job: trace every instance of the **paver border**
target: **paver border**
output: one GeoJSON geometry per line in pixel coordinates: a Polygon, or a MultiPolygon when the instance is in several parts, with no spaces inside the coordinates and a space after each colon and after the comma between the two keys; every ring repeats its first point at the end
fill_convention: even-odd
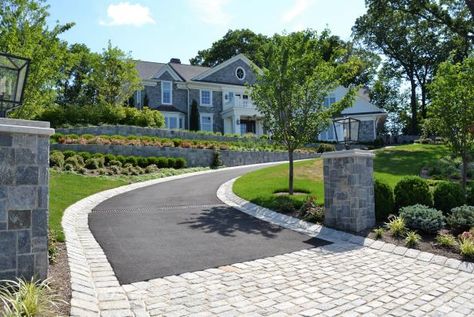
{"type": "MultiPolygon", "coordinates": [[[[120,284],[104,252],[90,231],[88,224],[88,215],[95,206],[110,198],[133,190],[158,184],[195,176],[250,167],[261,167],[284,163],[287,161],[263,163],[194,172],[135,183],[100,192],[87,197],[69,206],[64,212],[62,220],[62,225],[64,233],[70,271],[71,295],[71,305],[70,316],[86,317],[91,316],[134,316],[126,292],[120,284]]],[[[148,315],[143,309],[143,315],[148,315]]],[[[133,311],[137,311],[136,306],[133,311]]]]}
{"type": "Polygon", "coordinates": [[[427,264],[435,264],[469,273],[474,274],[474,263],[463,261],[434,254],[404,247],[360,236],[311,223],[264,208],[241,198],[233,192],[233,185],[238,177],[224,183],[219,188],[217,194],[218,198],[226,204],[257,218],[307,235],[313,237],[317,237],[335,243],[351,243],[360,246],[367,247],[389,253],[416,259],[427,264]]]}

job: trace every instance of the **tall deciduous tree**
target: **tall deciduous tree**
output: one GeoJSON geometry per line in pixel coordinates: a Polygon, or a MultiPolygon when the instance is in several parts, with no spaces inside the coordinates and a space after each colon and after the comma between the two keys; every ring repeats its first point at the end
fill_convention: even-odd
{"type": "Polygon", "coordinates": [[[433,130],[446,139],[448,145],[454,153],[462,158],[463,165],[462,172],[462,184],[464,189],[466,187],[467,177],[467,168],[469,161],[469,156],[474,150],[474,56],[466,59],[461,63],[446,62],[441,65],[433,82],[430,86],[430,91],[432,95],[432,103],[429,111],[430,115],[430,119],[427,123],[433,130]]]}
{"type": "Polygon", "coordinates": [[[65,61],[67,44],[57,37],[72,27],[72,23],[62,25],[58,24],[51,28],[48,25],[47,20],[49,15],[48,10],[49,6],[42,0],[1,0],[0,5],[0,51],[26,57],[31,59],[28,80],[25,88],[24,105],[11,114],[15,117],[29,119],[40,113],[45,106],[54,102],[56,96],[55,85],[63,75],[61,68],[65,61]]]}
{"type": "Polygon", "coordinates": [[[445,33],[443,28],[429,21],[421,19],[407,12],[393,9],[390,4],[397,1],[385,0],[367,0],[368,13],[357,19],[353,30],[355,37],[371,49],[385,55],[389,60],[385,63],[395,71],[401,73],[408,82],[411,90],[410,99],[411,117],[409,129],[409,133],[415,134],[419,132],[420,116],[425,119],[428,101],[427,87],[433,76],[438,65],[448,57],[451,49],[455,47],[455,41],[445,33]]]}
{"type": "Polygon", "coordinates": [[[213,43],[211,48],[198,51],[198,53],[195,57],[190,59],[190,63],[193,65],[198,65],[212,67],[241,53],[245,54],[250,59],[259,66],[262,66],[261,62],[263,58],[261,48],[264,44],[268,42],[268,38],[261,34],[257,34],[248,29],[239,29],[235,30],[230,30],[225,34],[223,38],[213,43]]]}
{"type": "Polygon", "coordinates": [[[329,107],[323,105],[325,97],[339,85],[344,75],[352,70],[347,63],[337,65],[335,61],[342,56],[344,52],[339,51],[326,60],[323,55],[328,44],[327,39],[309,31],[297,32],[285,36],[275,35],[265,49],[265,67],[257,76],[257,81],[252,87],[251,95],[258,109],[264,118],[264,128],[271,134],[273,139],[285,145],[288,151],[289,159],[289,192],[291,196],[294,192],[293,175],[293,155],[295,150],[315,138],[317,134],[327,127],[332,116],[352,104],[355,90],[353,89],[341,100],[329,107]]]}

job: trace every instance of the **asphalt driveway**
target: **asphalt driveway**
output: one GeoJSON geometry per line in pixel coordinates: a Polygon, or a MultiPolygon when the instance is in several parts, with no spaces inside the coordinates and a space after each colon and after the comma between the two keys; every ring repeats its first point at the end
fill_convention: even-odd
{"type": "Polygon", "coordinates": [[[127,284],[161,277],[206,269],[321,246],[329,242],[314,238],[264,222],[225,205],[217,198],[216,193],[219,186],[226,181],[258,168],[256,166],[243,168],[196,176],[155,185],[129,192],[112,198],[98,205],[89,216],[89,226],[95,238],[103,249],[121,284],[127,284]]]}

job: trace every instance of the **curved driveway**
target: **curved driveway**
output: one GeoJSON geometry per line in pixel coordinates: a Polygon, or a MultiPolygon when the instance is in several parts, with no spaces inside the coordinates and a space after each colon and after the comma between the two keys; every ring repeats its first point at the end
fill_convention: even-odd
{"type": "Polygon", "coordinates": [[[201,270],[315,247],[327,244],[326,241],[314,238],[264,222],[225,205],[217,198],[216,193],[219,186],[226,181],[260,167],[244,167],[239,169],[227,170],[167,182],[128,192],[110,199],[96,206],[89,216],[89,226],[95,238],[100,244],[113,268],[120,283],[125,284],[171,275],[201,270]]]}

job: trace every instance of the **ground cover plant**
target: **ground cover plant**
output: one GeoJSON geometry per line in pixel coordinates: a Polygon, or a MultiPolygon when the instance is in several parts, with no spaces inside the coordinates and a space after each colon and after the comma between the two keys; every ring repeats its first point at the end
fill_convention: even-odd
{"type": "MultiPolygon", "coordinates": [[[[97,136],[88,134],[80,135],[70,134],[68,135],[56,134],[51,137],[53,143],[56,142],[62,144],[87,144],[110,145],[141,146],[168,147],[190,148],[199,149],[225,150],[244,151],[256,151],[279,152],[286,151],[283,147],[273,142],[263,139],[253,139],[249,138],[244,140],[234,141],[195,140],[189,140],[177,138],[172,139],[168,138],[163,138],[148,136],[139,136],[101,135],[97,136]]],[[[297,150],[297,152],[316,152],[320,153],[334,150],[334,146],[327,144],[321,144],[314,147],[303,147],[297,150]]]]}

